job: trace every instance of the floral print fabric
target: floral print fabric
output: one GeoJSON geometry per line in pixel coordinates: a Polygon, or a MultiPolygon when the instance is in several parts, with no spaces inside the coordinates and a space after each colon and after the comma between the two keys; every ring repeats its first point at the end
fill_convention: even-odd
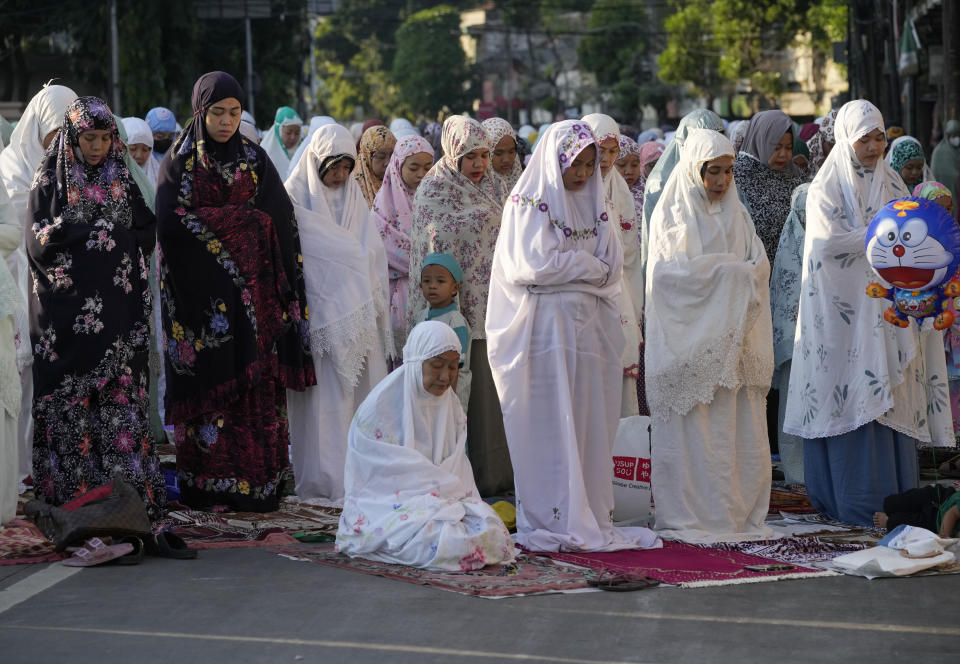
{"type": "Polygon", "coordinates": [[[498,236],[505,192],[499,181],[485,175],[476,185],[458,171],[461,157],[474,150],[490,148],[489,139],[478,121],[462,116],[451,116],[444,124],[442,141],[444,156],[422,180],[414,197],[407,312],[407,329],[412,327],[414,317],[426,304],[419,287],[419,275],[423,259],[431,252],[452,254],[463,270],[464,278],[458,296],[461,311],[474,332],[474,339],[485,338],[484,327],[492,257],[498,236]]]}
{"type": "Polygon", "coordinates": [[[783,226],[790,211],[790,203],[793,190],[803,182],[803,178],[790,164],[783,170],[774,170],[767,164],[748,154],[742,152],[735,158],[734,169],[734,178],[741,199],[750,213],[758,235],[763,243],[769,262],[773,263],[783,226]]]}
{"type": "Polygon", "coordinates": [[[367,129],[362,136],[359,143],[358,154],[359,167],[354,170],[353,176],[359,184],[369,208],[373,206],[376,196],[382,185],[383,180],[375,175],[372,168],[372,157],[375,152],[394,149],[397,140],[393,133],[386,126],[375,126],[367,129]]]}
{"type": "Polygon", "coordinates": [[[154,220],[123,161],[125,149],[108,106],[95,97],[81,97],[68,107],[61,130],[49,147],[34,180],[29,199],[31,225],[27,232],[27,250],[33,278],[31,309],[36,313],[30,334],[34,352],[34,476],[38,495],[52,504],[62,504],[89,490],[107,483],[118,473],[137,488],[148,507],[165,503],[164,482],[157,458],[150,446],[148,408],[148,360],[151,302],[146,259],[153,245],[154,220]],[[79,135],[90,130],[110,131],[112,140],[108,153],[96,166],[86,163],[79,148],[79,135]]]}
{"type": "Polygon", "coordinates": [[[160,280],[166,360],[166,415],[175,428],[182,497],[190,505],[228,504],[246,510],[274,510],[278,502],[277,479],[288,464],[284,389],[302,390],[315,383],[300,245],[292,206],[277,173],[263,150],[236,132],[225,144],[211,141],[203,129],[205,108],[225,97],[243,98],[238,83],[226,73],[205,74],[196,84],[192,102],[196,113],[161,169],[157,198],[158,232],[161,250],[160,280]]]}
{"type": "Polygon", "coordinates": [[[904,329],[892,326],[883,319],[886,301],[865,297],[866,284],[877,279],[864,254],[866,228],[877,211],[891,200],[909,195],[900,177],[881,159],[874,168],[865,168],[856,158],[853,143],[875,129],[884,130],[882,113],[865,99],[847,102],[837,115],[836,144],[808,190],[799,311],[783,431],[808,439],[840,436],[875,421],[922,442],[936,445],[953,444],[952,422],[947,402],[946,370],[941,333],[928,329],[921,332],[915,323],[904,329]]]}
{"type": "Polygon", "coordinates": [[[496,179],[500,179],[504,190],[509,194],[518,180],[523,171],[521,161],[518,138],[516,133],[510,123],[500,117],[494,117],[483,121],[482,125],[489,138],[490,148],[492,152],[505,137],[511,137],[514,141],[517,148],[517,152],[509,173],[504,175],[497,172],[493,166],[493,154],[487,171],[488,175],[496,179]]]}

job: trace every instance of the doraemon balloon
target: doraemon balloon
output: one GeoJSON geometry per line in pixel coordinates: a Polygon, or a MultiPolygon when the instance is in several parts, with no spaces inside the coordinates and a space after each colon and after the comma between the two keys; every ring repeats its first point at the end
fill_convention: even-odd
{"type": "Polygon", "coordinates": [[[881,209],[868,226],[866,238],[866,254],[868,262],[880,278],[890,286],[874,283],[868,285],[866,291],[869,297],[889,299],[894,304],[884,312],[885,321],[902,328],[909,326],[909,317],[921,320],[933,316],[935,329],[942,330],[954,324],[954,314],[945,309],[945,300],[960,295],[960,281],[957,277],[957,271],[960,266],[960,226],[943,207],[930,200],[918,198],[904,198],[890,202],[881,209]]]}

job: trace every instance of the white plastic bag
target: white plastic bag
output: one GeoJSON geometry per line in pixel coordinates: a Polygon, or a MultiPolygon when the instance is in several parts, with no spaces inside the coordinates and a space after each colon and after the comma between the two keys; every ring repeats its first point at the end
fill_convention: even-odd
{"type": "Polygon", "coordinates": [[[613,475],[612,480],[615,505],[614,512],[614,522],[618,525],[634,526],[648,524],[650,517],[651,489],[650,434],[650,418],[646,416],[631,416],[620,420],[614,446],[613,457],[613,475]]]}

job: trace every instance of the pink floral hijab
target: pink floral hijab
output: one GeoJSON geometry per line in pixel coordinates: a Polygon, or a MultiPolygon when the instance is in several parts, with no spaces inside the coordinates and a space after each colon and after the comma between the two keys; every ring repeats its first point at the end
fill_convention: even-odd
{"type": "Polygon", "coordinates": [[[412,226],[412,209],[415,190],[411,190],[403,181],[401,172],[404,161],[409,157],[419,153],[434,154],[434,150],[427,140],[419,136],[408,136],[397,143],[384,177],[382,185],[373,203],[372,213],[387,249],[388,259],[391,269],[406,273],[409,268],[410,230],[412,226]]]}

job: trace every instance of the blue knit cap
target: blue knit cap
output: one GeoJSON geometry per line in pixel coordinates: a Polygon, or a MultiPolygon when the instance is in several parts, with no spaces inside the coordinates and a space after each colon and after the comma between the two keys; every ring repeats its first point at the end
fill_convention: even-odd
{"type": "Polygon", "coordinates": [[[145,119],[153,132],[174,132],[176,129],[176,121],[173,112],[166,108],[162,107],[155,107],[148,112],[145,119]]]}
{"type": "Polygon", "coordinates": [[[448,270],[457,284],[461,284],[463,277],[462,270],[455,258],[450,253],[430,253],[425,258],[421,270],[429,265],[440,265],[448,270]]]}

